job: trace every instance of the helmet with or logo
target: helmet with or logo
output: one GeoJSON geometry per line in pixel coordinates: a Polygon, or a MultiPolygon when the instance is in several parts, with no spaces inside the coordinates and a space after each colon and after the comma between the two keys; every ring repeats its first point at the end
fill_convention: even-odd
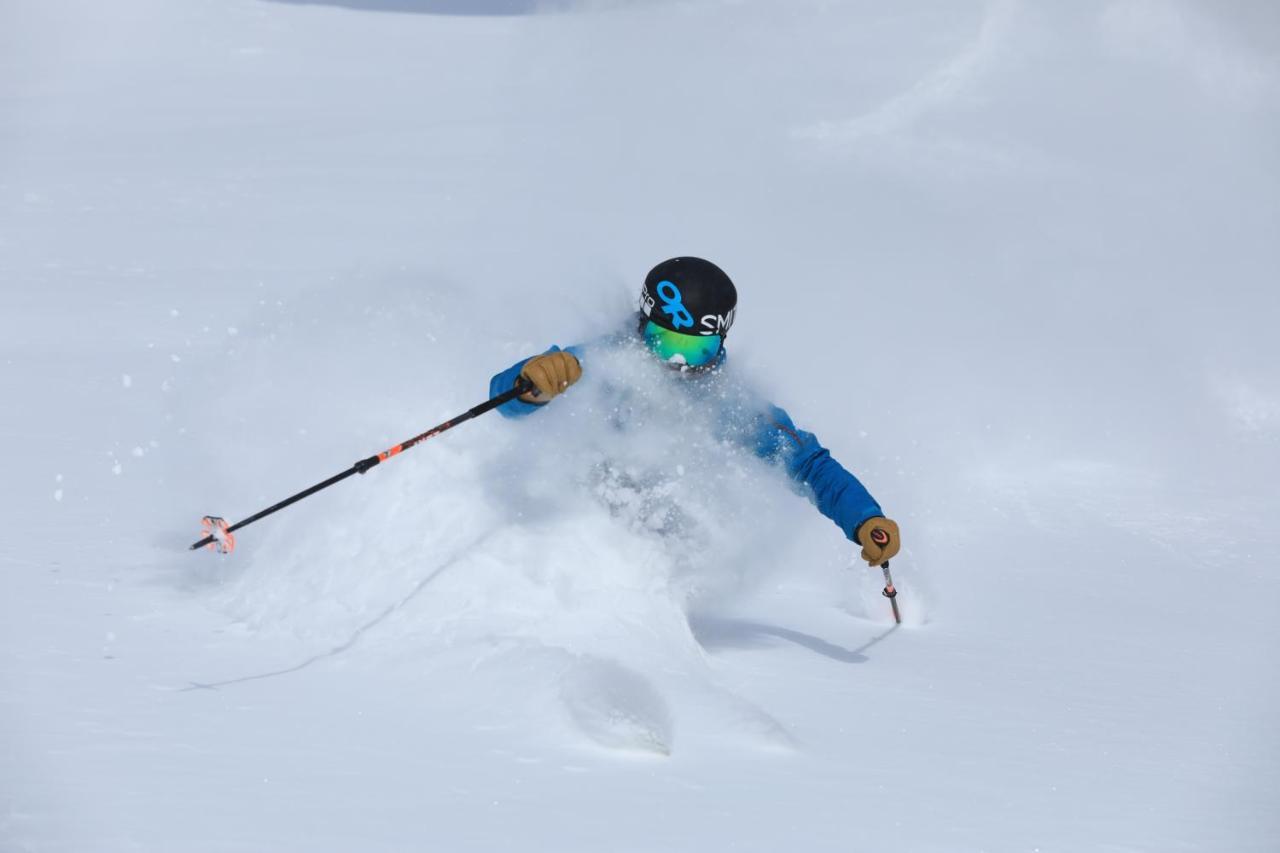
{"type": "Polygon", "coordinates": [[[709,261],[694,257],[678,257],[660,263],[650,271],[645,280],[640,300],[640,310],[648,321],[665,329],[685,335],[725,336],[733,323],[737,299],[736,288],[725,272],[709,261]]]}

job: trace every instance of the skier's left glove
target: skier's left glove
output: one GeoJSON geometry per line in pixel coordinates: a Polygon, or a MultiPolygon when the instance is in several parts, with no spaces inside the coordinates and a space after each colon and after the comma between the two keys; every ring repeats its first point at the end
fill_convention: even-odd
{"type": "Polygon", "coordinates": [[[899,528],[896,522],[884,517],[873,517],[864,522],[857,531],[857,540],[862,546],[861,557],[873,566],[877,566],[889,560],[898,554],[901,542],[899,528]]]}

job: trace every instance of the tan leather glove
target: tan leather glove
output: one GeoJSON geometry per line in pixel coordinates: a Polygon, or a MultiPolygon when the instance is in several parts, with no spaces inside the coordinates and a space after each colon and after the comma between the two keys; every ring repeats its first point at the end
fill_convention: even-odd
{"type": "Polygon", "coordinates": [[[884,517],[873,517],[862,524],[857,533],[858,540],[862,547],[861,557],[873,566],[878,566],[897,555],[901,544],[899,528],[896,522],[884,517]]]}
{"type": "Polygon", "coordinates": [[[521,372],[521,376],[533,382],[535,390],[522,395],[518,398],[526,402],[541,404],[547,402],[578,381],[582,374],[581,366],[577,358],[569,352],[559,351],[534,357],[527,361],[521,372]]]}

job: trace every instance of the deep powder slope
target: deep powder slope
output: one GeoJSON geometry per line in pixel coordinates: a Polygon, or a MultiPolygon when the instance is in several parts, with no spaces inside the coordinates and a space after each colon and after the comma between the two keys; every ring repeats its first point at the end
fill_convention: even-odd
{"type": "Polygon", "coordinates": [[[522,3],[17,0],[0,11],[0,427],[8,449],[0,558],[0,848],[26,851],[557,850],[1267,851],[1276,835],[1280,534],[1280,353],[1276,352],[1280,26],[1254,7],[1113,0],[1055,9],[1028,3],[635,2],[522,3]],[[582,343],[626,322],[645,270],[680,252],[709,256],[733,274],[741,294],[728,380],[783,405],[861,477],[903,529],[907,551],[894,563],[906,624],[893,630],[875,573],[775,468],[718,441],[705,413],[637,351],[596,356],[573,392],[521,423],[488,415],[243,531],[234,556],[187,553],[205,512],[239,518],[479,402],[493,373],[550,344],[582,343]]]}

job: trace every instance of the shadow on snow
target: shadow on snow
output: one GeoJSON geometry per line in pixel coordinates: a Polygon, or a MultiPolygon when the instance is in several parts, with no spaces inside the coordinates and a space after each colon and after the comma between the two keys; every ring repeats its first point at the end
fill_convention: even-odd
{"type": "Polygon", "coordinates": [[[705,649],[742,649],[759,648],[772,645],[776,639],[785,640],[842,663],[862,663],[868,660],[864,653],[896,630],[896,625],[856,649],[847,649],[812,635],[788,628],[748,620],[699,615],[690,615],[689,625],[697,640],[705,649]]]}

